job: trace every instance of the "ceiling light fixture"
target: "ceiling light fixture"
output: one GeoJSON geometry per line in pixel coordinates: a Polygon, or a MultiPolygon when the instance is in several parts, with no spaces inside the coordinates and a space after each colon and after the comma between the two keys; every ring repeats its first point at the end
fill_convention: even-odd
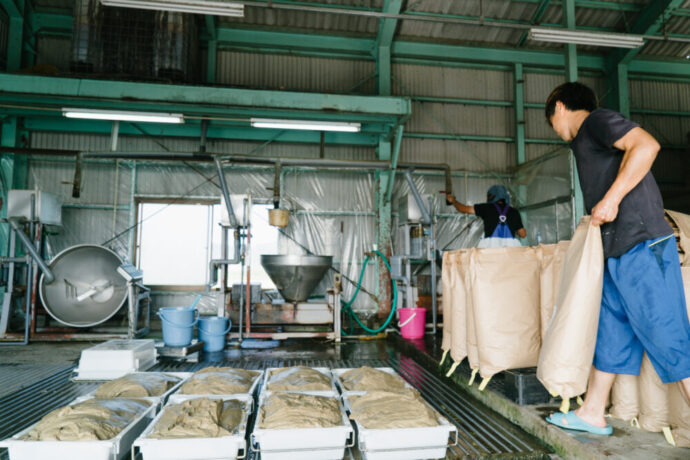
{"type": "Polygon", "coordinates": [[[244,4],[235,2],[214,1],[190,0],[100,0],[102,5],[106,6],[154,10],[199,14],[204,14],[235,17],[244,17],[244,4]]]}
{"type": "Polygon", "coordinates": [[[643,36],[639,35],[608,33],[597,33],[581,31],[570,29],[558,29],[550,28],[534,27],[529,30],[529,36],[530,40],[558,43],[578,44],[583,45],[611,47],[620,48],[636,48],[641,47],[644,43],[643,36]]]}
{"type": "Polygon", "coordinates": [[[251,118],[251,126],[259,128],[289,129],[296,130],[330,131],[347,132],[359,132],[361,129],[361,123],[341,122],[311,121],[305,120],[291,120],[273,119],[251,118]]]}
{"type": "Polygon", "coordinates": [[[180,114],[121,111],[99,110],[75,108],[63,108],[62,111],[63,116],[70,118],[117,121],[147,122],[158,123],[172,123],[177,124],[184,123],[184,116],[180,114]]]}

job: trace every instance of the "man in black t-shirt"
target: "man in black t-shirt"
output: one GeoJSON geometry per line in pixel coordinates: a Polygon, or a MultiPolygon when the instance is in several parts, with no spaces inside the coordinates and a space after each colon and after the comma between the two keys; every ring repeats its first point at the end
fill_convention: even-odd
{"type": "Polygon", "coordinates": [[[687,313],[676,243],[671,229],[665,221],[661,195],[650,170],[660,148],[656,140],[638,125],[617,112],[597,108],[596,97],[590,88],[578,83],[564,83],[551,92],[546,104],[546,119],[562,140],[569,142],[576,160],[586,211],[591,214],[591,224],[600,226],[605,260],[603,291],[594,359],[595,370],[589,384],[583,405],[576,411],[554,414],[546,420],[559,426],[604,435],[611,434],[611,428],[604,420],[605,403],[617,373],[639,375],[642,356],[646,352],[663,383],[681,381],[686,394],[690,396],[690,324],[687,313]]]}
{"type": "Polygon", "coordinates": [[[506,188],[501,185],[494,185],[487,191],[487,203],[473,205],[465,205],[456,201],[452,194],[447,194],[447,199],[459,212],[476,215],[481,218],[484,224],[484,235],[478,246],[479,248],[492,247],[522,246],[516,237],[525,238],[526,234],[519,212],[510,206],[510,197],[506,188]]]}

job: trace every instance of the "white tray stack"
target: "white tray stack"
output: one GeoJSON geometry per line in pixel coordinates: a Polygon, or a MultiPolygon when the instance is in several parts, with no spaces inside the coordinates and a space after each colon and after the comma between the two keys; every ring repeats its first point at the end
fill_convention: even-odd
{"type": "MultiPolygon", "coordinates": [[[[154,415],[158,413],[165,403],[168,397],[179,389],[192,374],[189,372],[136,372],[133,374],[163,374],[175,376],[183,379],[160,396],[142,397],[134,397],[137,399],[142,399],[147,400],[153,403],[155,407],[154,415]]],[[[86,395],[78,398],[74,401],[79,402],[87,399],[95,397],[95,394],[98,389],[96,389],[86,395]]],[[[126,398],[134,398],[132,397],[123,397],[126,398]]]]}
{"type": "Polygon", "coordinates": [[[247,394],[225,395],[183,395],[177,394],[171,396],[168,401],[168,405],[178,404],[187,400],[203,398],[229,400],[238,400],[244,402],[244,412],[242,421],[236,433],[230,436],[207,438],[163,439],[149,438],[149,436],[160,419],[162,413],[157,416],[134,443],[132,450],[132,458],[135,458],[135,449],[138,448],[142,454],[144,460],[202,460],[207,459],[232,460],[245,458],[247,449],[246,442],[246,435],[248,419],[253,410],[253,397],[247,394]]]}
{"type": "MultiPolygon", "coordinates": [[[[66,460],[84,459],[95,460],[120,460],[129,455],[131,447],[136,438],[142,433],[153,416],[156,407],[153,405],[135,419],[121,432],[114,438],[104,441],[28,441],[19,439],[27,434],[34,428],[35,424],[7,439],[0,441],[0,447],[8,448],[10,460],[35,460],[39,459],[66,460]]],[[[78,398],[70,403],[69,405],[84,401],[84,398],[78,398]]]]}
{"type": "Polygon", "coordinates": [[[74,380],[112,380],[133,372],[144,371],[152,367],[156,362],[157,356],[154,340],[145,339],[133,340],[116,339],[107,341],[93,347],[86,349],[81,352],[79,363],[74,380]]]}
{"type": "MultiPolygon", "coordinates": [[[[345,453],[345,449],[354,446],[354,432],[343,407],[339,402],[342,424],[336,427],[320,428],[270,429],[259,428],[261,422],[260,417],[262,405],[271,392],[262,392],[259,399],[256,422],[251,437],[251,444],[253,452],[261,452],[261,460],[341,460],[345,453]]],[[[303,391],[305,392],[290,392],[296,393],[338,398],[337,393],[303,391]]]]}

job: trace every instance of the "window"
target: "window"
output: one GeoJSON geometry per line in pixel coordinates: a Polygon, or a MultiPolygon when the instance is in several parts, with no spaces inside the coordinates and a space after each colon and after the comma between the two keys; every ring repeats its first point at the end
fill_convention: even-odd
{"type": "MultiPolygon", "coordinates": [[[[144,284],[155,285],[198,286],[205,285],[209,278],[208,267],[210,258],[221,258],[221,240],[222,234],[220,225],[221,213],[220,204],[211,202],[199,203],[165,203],[144,201],[139,203],[138,212],[139,220],[138,233],[137,266],[144,272],[144,284]]],[[[278,250],[278,230],[268,224],[267,205],[255,204],[252,208],[251,221],[252,225],[251,272],[251,283],[261,283],[263,288],[270,289],[275,287],[261,265],[259,257],[263,254],[276,254],[278,250]]],[[[238,264],[229,266],[228,275],[228,285],[240,284],[241,268],[238,264]]],[[[234,232],[230,231],[229,236],[229,257],[232,257],[234,232]]]]}

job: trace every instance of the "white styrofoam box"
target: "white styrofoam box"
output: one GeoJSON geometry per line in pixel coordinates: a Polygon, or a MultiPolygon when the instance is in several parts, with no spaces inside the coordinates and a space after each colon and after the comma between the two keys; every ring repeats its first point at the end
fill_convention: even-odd
{"type": "MultiPolygon", "coordinates": [[[[254,452],[261,452],[261,460],[327,460],[334,459],[341,460],[345,453],[345,449],[354,445],[354,432],[337,395],[327,392],[286,392],[293,393],[332,397],[337,400],[341,411],[342,425],[326,428],[263,429],[259,428],[261,415],[259,410],[251,438],[251,447],[254,452]]],[[[260,409],[271,392],[262,392],[259,398],[258,408],[260,409]]]]}
{"type": "MultiPolygon", "coordinates": [[[[264,371],[259,371],[252,384],[252,385],[247,393],[237,393],[235,394],[241,395],[245,394],[249,395],[253,395],[255,392],[257,387],[264,377],[264,371]]],[[[212,395],[182,395],[185,396],[214,396],[212,395]]],[[[193,373],[190,377],[190,379],[193,375],[193,373]]],[[[223,395],[221,396],[225,396],[227,395],[223,395]]]]}
{"type": "Polygon", "coordinates": [[[146,339],[131,340],[115,339],[100,344],[82,351],[76,376],[73,380],[112,380],[133,372],[147,370],[156,363],[156,352],[154,340],[146,339]]]}
{"type": "MultiPolygon", "coordinates": [[[[277,370],[282,368],[267,368],[265,371],[262,388],[261,392],[280,392],[287,391],[291,392],[310,393],[314,393],[314,390],[307,390],[303,391],[297,390],[270,390],[266,387],[270,381],[272,373],[277,370]]],[[[331,393],[339,394],[338,392],[332,375],[330,369],[321,367],[313,367],[313,369],[325,375],[330,380],[332,389],[329,391],[321,391],[316,393],[325,393],[321,396],[331,393]]]]}
{"type": "Polygon", "coordinates": [[[244,414],[237,433],[230,436],[207,438],[166,439],[148,438],[163,414],[162,412],[155,418],[133,444],[133,459],[135,447],[139,449],[143,456],[144,460],[193,460],[216,459],[231,460],[244,458],[246,454],[246,435],[248,418],[253,409],[253,397],[247,394],[225,395],[183,395],[177,394],[171,396],[168,401],[167,407],[173,404],[178,404],[187,400],[205,398],[211,399],[236,400],[244,402],[244,414]]]}
{"type": "MultiPolygon", "coordinates": [[[[99,441],[27,441],[19,439],[27,434],[34,428],[35,424],[7,439],[0,441],[0,447],[8,448],[10,460],[33,460],[40,459],[63,460],[85,459],[94,460],[119,460],[128,456],[133,442],[143,431],[153,416],[155,408],[153,405],[134,420],[121,432],[115,437],[109,440],[99,441]]],[[[82,397],[70,402],[69,406],[82,401],[82,397]]]]}
{"type": "MultiPolygon", "coordinates": [[[[439,414],[438,418],[439,426],[430,427],[385,429],[366,429],[354,418],[358,440],[358,447],[364,458],[371,460],[404,460],[445,458],[447,448],[458,443],[457,427],[451,423],[444,417],[439,414]],[[451,433],[455,433],[455,444],[448,445],[448,440],[451,433]]],[[[351,404],[349,397],[362,395],[366,392],[345,392],[342,396],[345,407],[351,413],[351,404]]]]}
{"type": "MultiPolygon", "coordinates": [[[[131,374],[165,374],[175,376],[181,378],[181,381],[169,389],[161,396],[141,397],[131,397],[123,396],[123,398],[129,398],[144,399],[153,403],[156,408],[155,413],[158,413],[169,396],[180,388],[192,374],[191,372],[135,372],[131,374]]],[[[82,397],[78,397],[76,401],[80,401],[94,397],[98,389],[97,387],[96,389],[82,397]]]]}
{"type": "MultiPolygon", "coordinates": [[[[331,372],[334,378],[336,384],[338,388],[341,392],[349,392],[344,386],[341,380],[341,376],[345,373],[352,370],[357,368],[340,368],[338,369],[332,369],[331,372]]],[[[392,375],[400,379],[404,383],[406,388],[414,389],[414,387],[404,380],[400,374],[399,374],[393,369],[389,367],[377,367],[376,370],[382,371],[392,375]]]]}

